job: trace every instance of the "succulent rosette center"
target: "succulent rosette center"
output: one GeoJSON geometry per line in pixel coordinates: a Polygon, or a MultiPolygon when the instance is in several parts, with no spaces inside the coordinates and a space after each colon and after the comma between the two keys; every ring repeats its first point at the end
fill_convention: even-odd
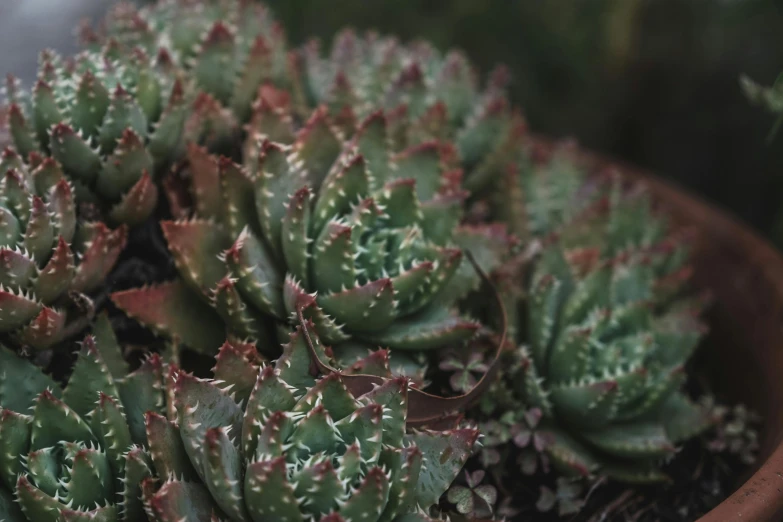
{"type": "MultiPolygon", "coordinates": [[[[31,442],[31,450],[27,457],[28,476],[19,482],[19,487],[26,488],[32,486],[36,487],[44,494],[67,505],[71,504],[75,509],[89,509],[96,505],[104,505],[108,499],[113,499],[116,485],[109,459],[88,431],[87,427],[80,418],[74,416],[74,421],[64,425],[57,426],[46,433],[34,433],[31,442]]],[[[57,399],[50,393],[45,393],[39,399],[40,409],[34,417],[40,418],[46,410],[58,411],[57,399]]]]}
{"type": "MultiPolygon", "coordinates": [[[[386,163],[378,160],[368,163],[358,146],[340,158],[316,192],[308,185],[295,192],[289,201],[280,232],[280,245],[288,268],[284,291],[286,310],[292,314],[301,306],[317,305],[318,310],[307,310],[307,315],[316,322],[332,341],[347,339],[347,332],[357,338],[405,348],[426,348],[427,340],[422,338],[405,341],[401,329],[388,330],[395,322],[417,314],[425,321],[439,316],[434,304],[438,295],[451,281],[462,259],[461,250],[452,247],[451,236],[459,216],[458,205],[461,199],[458,189],[448,186],[448,177],[435,176],[435,183],[416,178],[417,170],[402,168],[392,171],[386,163]]],[[[401,159],[413,157],[434,161],[434,174],[440,161],[437,143],[428,143],[404,154],[401,159]]],[[[455,321],[449,336],[455,340],[471,336],[477,325],[464,321],[458,325],[455,321]]],[[[383,118],[379,115],[367,121],[365,129],[383,125],[383,118]]],[[[440,322],[437,327],[444,329],[450,327],[440,322]]],[[[441,335],[439,342],[448,341],[441,335]]],[[[367,136],[360,131],[360,138],[367,136]]]]}

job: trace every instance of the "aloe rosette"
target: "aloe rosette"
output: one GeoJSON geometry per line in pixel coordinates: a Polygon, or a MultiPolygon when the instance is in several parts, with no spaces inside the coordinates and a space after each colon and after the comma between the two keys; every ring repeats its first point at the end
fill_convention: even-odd
{"type": "Polygon", "coordinates": [[[242,123],[249,118],[259,85],[272,81],[279,85],[290,84],[288,51],[284,33],[263,4],[253,1],[225,1],[161,0],[143,8],[124,2],[113,7],[98,31],[86,26],[83,37],[88,46],[94,49],[112,39],[127,49],[140,48],[151,54],[163,51],[170,56],[180,69],[186,70],[195,81],[203,101],[217,113],[226,111],[224,122],[229,123],[233,117],[242,123]]]}
{"type": "Polygon", "coordinates": [[[181,153],[187,106],[182,84],[176,80],[171,62],[164,52],[149,56],[141,49],[121,50],[116,41],[111,41],[97,51],[86,51],[66,60],[50,50],[41,54],[38,77],[31,91],[25,92],[18,81],[9,76],[6,88],[8,103],[8,126],[13,145],[24,160],[32,153],[54,158],[75,187],[81,205],[92,204],[113,224],[138,224],[149,216],[156,207],[158,196],[156,180],[181,153]]]}
{"type": "Polygon", "coordinates": [[[328,57],[322,56],[317,39],[300,50],[288,50],[284,30],[262,3],[253,1],[211,0],[195,3],[191,0],[162,0],[141,9],[122,3],[111,12],[100,32],[90,32],[86,39],[94,46],[108,38],[121,42],[128,48],[141,47],[152,55],[163,48],[194,81],[197,91],[195,108],[204,139],[224,145],[237,135],[240,125],[264,116],[254,109],[260,88],[274,88],[291,100],[293,114],[304,119],[316,106],[325,105],[336,125],[350,138],[361,121],[377,110],[387,111],[394,123],[390,136],[396,150],[432,139],[452,141],[459,154],[467,188],[474,192],[490,184],[514,157],[525,127],[520,115],[511,109],[505,93],[509,73],[501,67],[494,71],[482,91],[476,72],[464,54],[454,50],[444,55],[423,40],[404,46],[397,39],[370,33],[360,37],[352,30],[344,30],[337,37],[328,57]]]}
{"type": "MultiPolygon", "coordinates": [[[[410,149],[393,158],[384,151],[386,120],[381,114],[372,115],[345,149],[333,134],[323,111],[317,111],[292,146],[262,140],[256,165],[241,167],[225,159],[208,158],[201,149],[191,146],[190,159],[195,207],[200,210],[198,219],[161,224],[183,279],[205,295],[237,336],[258,338],[264,327],[258,317],[293,318],[301,307],[306,318],[313,320],[320,336],[332,344],[352,339],[402,349],[423,349],[470,338],[480,325],[455,313],[454,302],[479,282],[456,245],[487,246],[482,258],[490,258],[506,244],[502,230],[458,227],[463,195],[454,172],[446,167],[443,148],[432,143],[410,149]],[[321,164],[306,160],[331,147],[331,158],[321,164]],[[368,160],[380,146],[382,156],[368,160]]],[[[156,290],[115,294],[115,302],[135,316],[149,309],[139,298],[157,294],[156,290]]]]}
{"type": "MultiPolygon", "coordinates": [[[[246,521],[327,519],[332,520],[425,520],[437,514],[433,509],[466,460],[479,433],[472,429],[405,432],[408,381],[403,378],[392,379],[364,395],[353,397],[337,374],[316,378],[311,374],[311,360],[302,332],[295,332],[275,365],[261,365],[254,346],[225,343],[218,354],[214,380],[204,380],[179,371],[172,392],[180,438],[151,435],[172,429],[172,424],[161,416],[149,415],[147,421],[153,461],[170,477],[147,499],[154,517],[161,520],[207,520],[211,513],[222,513],[219,520],[246,521]]],[[[316,349],[327,356],[316,340],[316,349]]],[[[388,366],[381,374],[388,378],[388,366]]]]}
{"type": "MultiPolygon", "coordinates": [[[[216,356],[212,379],[197,378],[157,355],[148,356],[136,371],[129,373],[107,319],[102,316],[82,345],[74,370],[65,389],[26,360],[0,347],[0,519],[10,522],[84,521],[169,522],[188,520],[254,521],[283,519],[376,520],[428,520],[439,515],[437,504],[469,456],[479,433],[473,428],[407,431],[408,380],[392,377],[385,352],[377,352],[374,363],[360,370],[384,379],[386,383],[354,398],[339,375],[313,376],[309,349],[301,332],[294,332],[274,366],[265,362],[252,343],[225,343],[216,356]]],[[[324,361],[330,357],[315,338],[314,348],[324,361]]]]}
{"type": "Polygon", "coordinates": [[[112,231],[100,222],[80,223],[77,219],[74,192],[59,162],[32,153],[30,163],[25,163],[14,149],[5,149],[0,157],[0,268],[0,332],[12,335],[17,343],[33,350],[48,349],[63,339],[71,323],[80,317],[79,304],[84,293],[93,291],[104,279],[115,263],[126,241],[126,231],[123,227],[112,231]]]}
{"type": "Polygon", "coordinates": [[[143,411],[163,411],[164,403],[161,359],[156,356],[148,358],[138,370],[130,374],[108,323],[102,318],[95,328],[95,336],[88,336],[83,342],[70,380],[64,389],[33,365],[0,346],[0,519],[8,522],[135,521],[146,520],[141,499],[140,482],[152,474],[152,461],[143,446],[147,444],[143,411]]]}
{"type": "Polygon", "coordinates": [[[499,146],[517,136],[498,73],[480,93],[468,63],[458,52],[443,58],[425,44],[405,48],[393,40],[345,33],[336,43],[330,59],[322,59],[311,48],[285,60],[283,33],[270,22],[265,10],[251,3],[207,2],[199,13],[182,14],[184,2],[165,2],[133,14],[124,11],[107,22],[107,33],[127,42],[167,43],[193,80],[202,108],[200,123],[209,131],[189,145],[183,168],[166,182],[166,193],[179,220],[161,224],[184,281],[115,295],[113,300],[134,318],[205,352],[219,347],[223,323],[235,338],[263,338],[271,320],[290,322],[301,308],[325,342],[419,350],[469,339],[480,325],[458,314],[457,302],[479,282],[461,251],[470,248],[486,271],[494,267],[508,248],[508,238],[499,226],[460,226],[466,196],[463,177],[493,159],[496,169],[503,161],[499,146]],[[205,325],[197,336],[187,331],[183,303],[190,303],[205,325]],[[185,43],[180,24],[204,35],[199,41],[185,43]],[[178,308],[154,309],[148,303],[165,295],[178,308]],[[219,315],[187,296],[194,288],[219,315]],[[361,79],[389,87],[386,93],[359,84],[361,79]],[[208,154],[215,150],[232,155],[232,160],[208,154]],[[168,36],[151,39],[157,26],[168,36]],[[244,138],[236,130],[245,121],[244,138]]]}
{"type": "MultiPolygon", "coordinates": [[[[528,344],[519,349],[519,367],[508,380],[522,401],[543,413],[540,429],[550,433],[552,442],[546,450],[553,462],[569,472],[585,475],[596,471],[626,481],[655,481],[665,479],[659,464],[676,451],[676,445],[708,427],[713,420],[682,391],[686,376],[685,365],[706,330],[699,318],[705,301],[688,295],[689,266],[684,232],[673,231],[653,209],[648,196],[639,188],[627,190],[615,179],[608,188],[598,181],[590,190],[591,197],[581,202],[582,210],[572,213],[558,204],[531,204],[527,209],[530,229],[549,233],[541,237],[542,247],[527,285],[528,309],[521,319],[529,335],[528,344]]],[[[522,181],[539,187],[552,182],[542,170],[525,171],[541,178],[522,181]]],[[[571,165],[572,180],[559,180],[566,184],[584,180],[584,171],[571,165]]],[[[576,209],[580,200],[575,189],[566,197],[550,201],[571,200],[576,209]]],[[[548,163],[558,171],[566,167],[548,163]]]]}
{"type": "Polygon", "coordinates": [[[525,130],[524,122],[519,114],[511,109],[506,93],[509,77],[505,67],[499,67],[490,74],[483,89],[479,85],[478,76],[466,56],[458,51],[451,51],[444,55],[426,42],[419,41],[403,47],[396,39],[383,37],[370,32],[362,38],[349,29],[338,34],[328,57],[322,57],[319,41],[311,41],[300,54],[303,97],[309,105],[324,104],[339,126],[351,134],[357,122],[375,110],[382,109],[389,115],[391,141],[398,150],[430,139],[451,143],[456,153],[458,166],[464,172],[464,187],[475,195],[495,185],[495,181],[515,158],[525,130]]]}

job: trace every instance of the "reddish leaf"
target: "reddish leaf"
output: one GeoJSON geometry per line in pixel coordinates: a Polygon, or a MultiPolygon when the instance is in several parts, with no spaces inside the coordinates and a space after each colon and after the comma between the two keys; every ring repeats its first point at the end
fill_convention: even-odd
{"type": "Polygon", "coordinates": [[[36,350],[43,350],[49,348],[61,340],[65,323],[65,315],[49,307],[44,307],[36,317],[19,332],[19,337],[22,342],[36,350]]]}
{"type": "Polygon", "coordinates": [[[115,230],[110,230],[102,223],[94,223],[89,225],[87,230],[88,238],[84,243],[85,249],[82,254],[81,261],[72,284],[72,289],[81,292],[88,292],[102,284],[115,264],[126,243],[127,237],[127,227],[123,226],[115,230]]]}
{"type": "Polygon", "coordinates": [[[149,173],[145,170],[140,178],[127,193],[123,196],[122,200],[111,209],[110,217],[116,222],[127,224],[131,226],[137,225],[141,223],[152,214],[157,204],[158,198],[158,190],[149,173]]]}
{"type": "Polygon", "coordinates": [[[215,354],[225,339],[225,333],[223,322],[213,309],[196,295],[181,281],[175,281],[154,286],[114,293],[111,297],[113,302],[130,316],[161,334],[180,341],[197,351],[208,354],[215,354]]]}

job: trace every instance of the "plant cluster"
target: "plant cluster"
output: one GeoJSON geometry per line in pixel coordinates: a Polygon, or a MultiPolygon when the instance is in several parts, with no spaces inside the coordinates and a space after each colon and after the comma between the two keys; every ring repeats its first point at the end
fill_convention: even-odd
{"type": "Polygon", "coordinates": [[[425,520],[468,457],[479,434],[474,428],[406,431],[408,381],[404,378],[388,379],[385,384],[355,398],[336,373],[316,378],[310,373],[311,359],[302,332],[294,332],[275,365],[263,361],[254,345],[225,343],[218,352],[210,380],[196,377],[154,353],[130,374],[105,317],[82,344],[74,369],[64,389],[29,362],[0,347],[3,374],[0,380],[1,519],[52,522],[67,520],[136,521],[223,520],[240,521],[321,519],[326,516],[333,520],[425,520]],[[9,491],[15,494],[18,507],[11,502],[9,491]]]}
{"type": "MultiPolygon", "coordinates": [[[[218,2],[194,19],[177,3],[145,13],[118,12],[108,21],[109,34],[127,26],[120,39],[126,46],[142,43],[150,54],[161,41],[172,42],[170,53],[193,80],[194,115],[209,132],[199,134],[186,146],[183,168],[171,179],[169,195],[178,220],[160,223],[182,277],[182,282],[116,295],[115,302],[130,314],[162,333],[186,339],[179,327],[192,312],[182,306],[153,315],[149,302],[194,290],[216,313],[199,310],[221,328],[203,340],[229,336],[258,338],[275,323],[288,323],[301,307],[324,340],[335,345],[337,354],[379,345],[406,350],[423,350],[473,338],[479,324],[458,312],[457,301],[476,287],[478,280],[462,254],[464,247],[482,253],[481,265],[488,272],[500,263],[509,241],[500,229],[460,225],[468,187],[483,183],[501,168],[518,133],[503,92],[504,76],[496,73],[482,92],[464,56],[455,52],[444,57],[425,44],[404,46],[392,39],[346,32],[338,36],[328,58],[323,58],[314,42],[293,59],[287,59],[284,36],[259,5],[218,2]]],[[[198,302],[180,297],[177,302],[198,302]]]]}
{"type": "Polygon", "coordinates": [[[126,242],[127,230],[123,227],[112,230],[102,223],[77,219],[75,188],[64,175],[61,165],[55,159],[32,152],[26,164],[14,149],[6,148],[0,157],[0,170],[3,174],[0,183],[0,310],[0,333],[10,336],[14,342],[35,351],[47,349],[61,341],[71,332],[84,327],[84,319],[89,320],[94,308],[86,294],[99,288],[116,262],[126,242]]]}
{"type": "MultiPolygon", "coordinates": [[[[683,391],[686,363],[705,331],[699,317],[705,302],[690,294],[686,237],[671,227],[643,193],[616,180],[590,178],[567,151],[553,155],[530,149],[522,120],[505,97],[506,73],[499,68],[483,83],[464,55],[368,33],[342,32],[326,53],[316,41],[294,50],[266,8],[250,0],[161,0],[142,9],[120,2],[99,28],[81,28],[86,49],[71,59],[43,52],[38,80],[28,94],[9,78],[7,124],[12,146],[0,157],[0,334],[0,519],[8,522],[301,520],[418,522],[453,517],[514,517],[517,508],[498,486],[508,472],[543,477],[537,509],[571,515],[582,507],[585,478],[601,476],[634,483],[664,480],[660,465],[683,442],[715,423],[715,410],[692,402],[683,391]],[[158,223],[179,278],[113,293],[107,280],[124,247],[128,228],[158,223]],[[114,306],[162,338],[133,370],[105,314],[91,322],[108,292],[114,306]],[[54,347],[66,348],[91,324],[71,371],[44,372],[54,347]],[[458,410],[482,393],[481,401],[466,412],[458,410]],[[198,362],[215,361],[209,377],[198,362]]],[[[746,433],[739,427],[723,433],[728,440],[746,433]]]]}

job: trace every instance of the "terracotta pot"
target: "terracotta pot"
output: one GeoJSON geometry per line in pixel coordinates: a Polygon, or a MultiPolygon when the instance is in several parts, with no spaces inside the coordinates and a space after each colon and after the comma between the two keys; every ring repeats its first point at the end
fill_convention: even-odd
{"type": "MultiPolygon", "coordinates": [[[[669,183],[661,180],[650,174],[589,152],[579,151],[578,158],[592,171],[597,172],[612,168],[619,170],[625,178],[646,182],[655,200],[669,211],[677,224],[694,228],[695,282],[702,289],[708,289],[715,299],[708,318],[710,333],[696,357],[706,370],[716,391],[733,400],[744,402],[764,417],[758,461],[744,482],[738,477],[737,490],[717,507],[701,518],[697,522],[781,522],[783,515],[783,256],[757,234],[728,215],[669,183]]],[[[553,145],[547,140],[535,138],[547,150],[553,145]]]]}

